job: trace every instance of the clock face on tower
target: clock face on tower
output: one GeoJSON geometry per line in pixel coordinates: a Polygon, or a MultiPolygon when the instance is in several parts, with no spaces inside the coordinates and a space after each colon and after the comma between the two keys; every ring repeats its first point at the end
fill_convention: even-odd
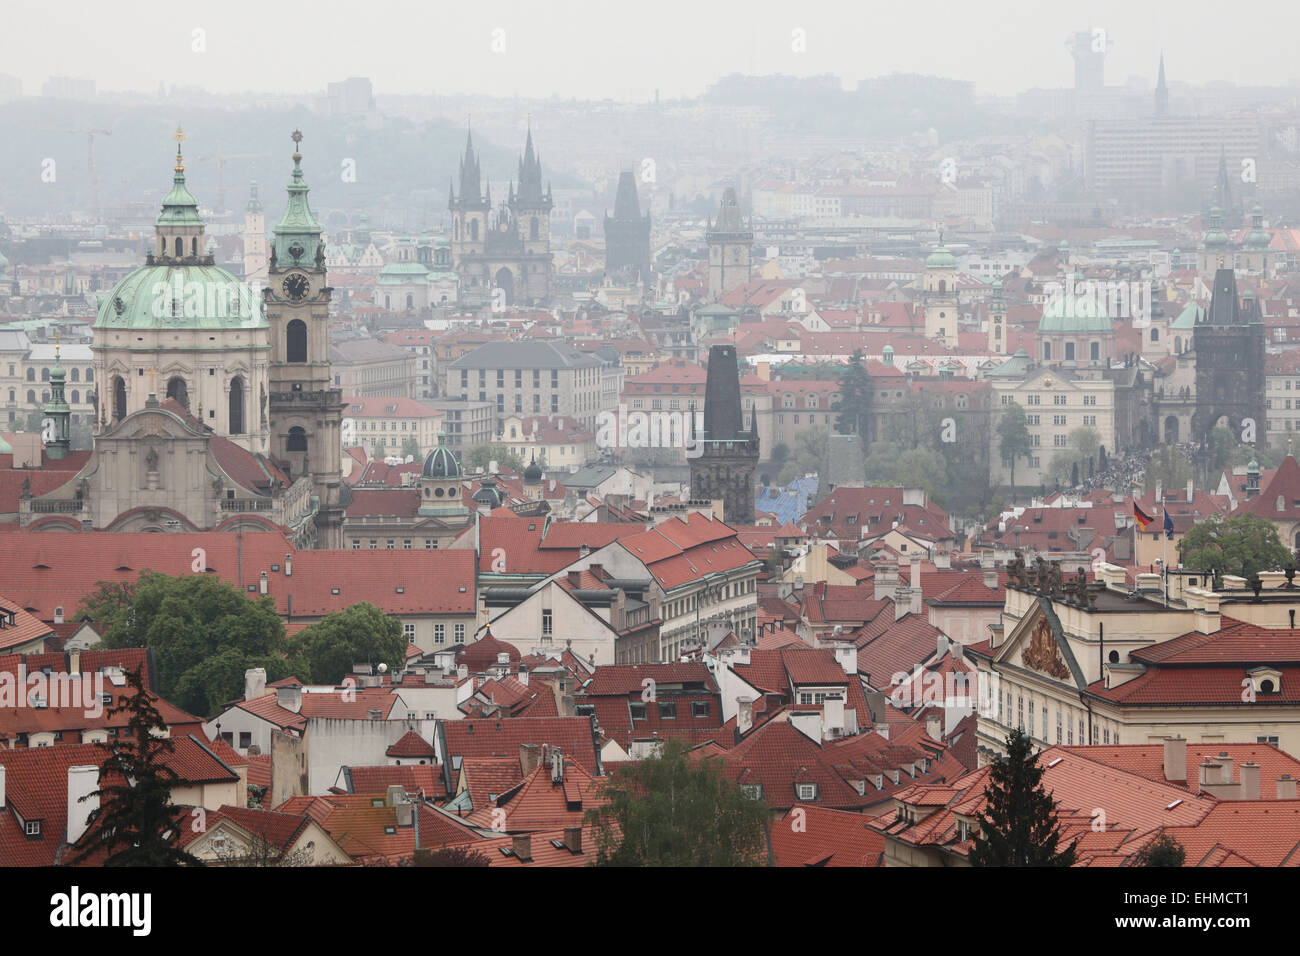
{"type": "Polygon", "coordinates": [[[309,282],[306,276],[300,273],[292,273],[286,277],[282,284],[283,291],[292,301],[299,301],[305,297],[309,287],[309,282]]]}

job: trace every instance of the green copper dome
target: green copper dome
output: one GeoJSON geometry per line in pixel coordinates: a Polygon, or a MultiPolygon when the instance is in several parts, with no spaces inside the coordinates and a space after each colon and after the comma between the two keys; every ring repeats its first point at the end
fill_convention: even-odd
{"type": "Polygon", "coordinates": [[[143,329],[231,329],[268,327],[261,298],[255,295],[250,287],[224,269],[213,265],[149,265],[137,269],[119,281],[108,295],[100,298],[94,328],[143,329]]]}
{"type": "Polygon", "coordinates": [[[1113,324],[1107,313],[1104,293],[1099,293],[1096,283],[1080,283],[1071,275],[1065,283],[1049,283],[1050,292],[1038,328],[1039,334],[1065,333],[1105,333],[1113,330],[1113,324]]]}
{"type": "Polygon", "coordinates": [[[177,135],[177,150],[172,189],[163,199],[161,212],[156,222],[156,226],[197,226],[202,227],[204,223],[198,211],[198,201],[187,188],[184,173],[185,167],[182,159],[180,142],[184,137],[178,128],[177,135]]]}
{"type": "Polygon", "coordinates": [[[440,433],[439,438],[440,444],[430,451],[425,460],[422,471],[422,477],[432,479],[453,479],[461,477],[461,469],[457,457],[445,444],[445,436],[440,433]]]}
{"type": "Polygon", "coordinates": [[[926,269],[939,268],[956,268],[957,264],[956,260],[945,246],[941,243],[931,252],[926,261],[926,269]]]}

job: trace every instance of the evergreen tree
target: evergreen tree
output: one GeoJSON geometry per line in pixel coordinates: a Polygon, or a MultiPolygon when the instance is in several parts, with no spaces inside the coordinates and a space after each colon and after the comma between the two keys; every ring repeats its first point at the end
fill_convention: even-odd
{"type": "Polygon", "coordinates": [[[106,847],[105,866],[153,866],[202,865],[201,861],[176,846],[185,819],[171,803],[172,789],[190,785],[165,764],[165,756],[175,751],[174,741],[155,732],[166,730],[166,724],[153,703],[154,696],[143,687],[142,666],[126,675],[127,685],[134,692],[123,696],[107,713],[128,715],[127,734],[100,746],[109,751],[99,770],[100,787],[88,796],[100,798],[100,806],[91,814],[86,845],[72,861],[77,864],[106,847]]]}
{"type": "Polygon", "coordinates": [[[1032,450],[1032,440],[1028,430],[1026,413],[1018,403],[1012,402],[1004,411],[997,427],[1001,455],[1010,465],[1011,490],[1013,500],[1015,495],[1015,462],[1017,457],[1028,457],[1032,450]]]}
{"type": "Polygon", "coordinates": [[[1058,852],[1060,833],[1054,814],[1055,804],[1040,781],[1045,770],[1037,765],[1037,755],[1033,754],[1031,740],[1022,732],[1016,729],[1006,737],[1006,753],[992,763],[985,793],[987,805],[969,857],[973,866],[1037,867],[1042,866],[1058,867],[1071,866],[1075,861],[1075,843],[1058,852]]]}
{"type": "Polygon", "coordinates": [[[1185,861],[1185,849],[1177,840],[1165,833],[1161,833],[1132,858],[1130,865],[1142,867],[1182,867],[1185,861]]]}
{"type": "Polygon", "coordinates": [[[872,432],[873,386],[862,351],[859,347],[852,355],[848,367],[839,379],[839,391],[832,403],[831,410],[837,414],[836,431],[841,434],[858,434],[865,447],[875,437],[872,432]]]}

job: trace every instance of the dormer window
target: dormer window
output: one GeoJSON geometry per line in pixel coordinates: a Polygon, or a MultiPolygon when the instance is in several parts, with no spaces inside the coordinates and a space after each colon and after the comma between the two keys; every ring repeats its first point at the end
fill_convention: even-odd
{"type": "Polygon", "coordinates": [[[37,820],[30,820],[25,822],[25,835],[29,837],[38,837],[41,833],[41,821],[37,820]]]}
{"type": "Polygon", "coordinates": [[[1276,668],[1264,666],[1251,669],[1247,672],[1254,691],[1257,695],[1279,695],[1282,689],[1281,672],[1276,668]]]}
{"type": "Polygon", "coordinates": [[[799,801],[815,801],[817,798],[817,785],[814,783],[800,783],[797,787],[799,801]]]}

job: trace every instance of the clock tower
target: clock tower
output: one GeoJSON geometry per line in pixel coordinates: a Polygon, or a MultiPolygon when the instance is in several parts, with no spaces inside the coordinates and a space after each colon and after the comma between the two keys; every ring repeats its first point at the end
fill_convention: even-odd
{"type": "Polygon", "coordinates": [[[319,507],[316,516],[317,548],[342,548],[342,519],[346,504],[341,476],[341,419],[344,405],[340,388],[334,388],[329,357],[329,306],[332,290],[327,284],[323,232],[309,207],[298,147],[303,135],[296,130],[292,136],[295,146],[287,209],[273,231],[264,301],[272,339],[269,412],[272,457],[286,465],[292,481],[310,475],[319,507]]]}

